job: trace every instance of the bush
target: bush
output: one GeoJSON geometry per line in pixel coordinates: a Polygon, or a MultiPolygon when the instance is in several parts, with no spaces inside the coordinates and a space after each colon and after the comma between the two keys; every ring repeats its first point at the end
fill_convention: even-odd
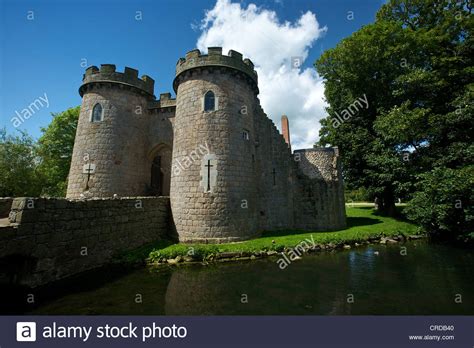
{"type": "Polygon", "coordinates": [[[0,197],[17,196],[38,196],[41,192],[42,177],[37,170],[37,156],[35,155],[36,145],[34,139],[25,132],[20,131],[18,135],[7,135],[5,127],[0,130],[0,197]]]}
{"type": "Polygon", "coordinates": [[[473,190],[474,184],[474,167],[472,165],[461,169],[437,168],[428,173],[420,175],[421,180],[417,191],[405,209],[405,212],[408,218],[418,223],[426,232],[448,238],[467,237],[472,236],[474,231],[474,211],[472,207],[474,196],[473,190]]]}
{"type": "Polygon", "coordinates": [[[345,201],[346,203],[355,202],[369,202],[373,201],[373,198],[365,188],[362,187],[357,189],[351,190],[346,190],[345,193],[345,201]]]}

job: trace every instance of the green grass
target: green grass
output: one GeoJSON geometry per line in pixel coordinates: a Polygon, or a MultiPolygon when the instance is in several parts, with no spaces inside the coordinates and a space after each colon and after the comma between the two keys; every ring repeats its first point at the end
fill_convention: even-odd
{"type": "Polygon", "coordinates": [[[222,244],[174,244],[170,242],[162,241],[152,246],[143,247],[132,255],[128,255],[129,260],[140,258],[143,260],[148,252],[148,261],[155,261],[161,258],[167,259],[174,258],[179,255],[186,256],[192,250],[195,258],[202,259],[209,255],[224,252],[251,252],[275,250],[282,251],[286,248],[293,248],[303,240],[313,238],[316,244],[343,243],[352,243],[365,241],[369,239],[385,236],[387,237],[399,235],[412,235],[417,233],[418,227],[405,221],[379,215],[370,206],[346,207],[348,227],[342,230],[331,232],[288,230],[268,231],[263,233],[260,238],[242,242],[222,244]]]}

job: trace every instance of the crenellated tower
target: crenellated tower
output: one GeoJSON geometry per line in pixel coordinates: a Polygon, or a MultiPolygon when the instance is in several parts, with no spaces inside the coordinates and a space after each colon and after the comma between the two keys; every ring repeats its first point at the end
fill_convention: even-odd
{"type": "Polygon", "coordinates": [[[174,129],[173,161],[170,198],[173,217],[180,241],[209,243],[244,240],[255,236],[258,227],[257,220],[257,177],[255,169],[255,135],[253,115],[258,94],[257,77],[253,64],[249,59],[244,59],[240,53],[232,50],[224,56],[220,47],[210,47],[207,54],[203,54],[197,49],[188,52],[185,58],[178,59],[173,86],[177,96],[174,129]]]}
{"type": "Polygon", "coordinates": [[[145,194],[150,180],[149,159],[145,158],[148,145],[148,103],[154,99],[154,80],[145,75],[139,78],[137,70],[126,67],[124,72],[117,72],[114,64],[104,64],[99,68],[92,66],[87,69],[83,77],[83,82],[79,90],[82,100],[81,109],[76,134],[68,182],[67,198],[90,197],[110,197],[116,194],[120,196],[137,196],[145,194]]]}

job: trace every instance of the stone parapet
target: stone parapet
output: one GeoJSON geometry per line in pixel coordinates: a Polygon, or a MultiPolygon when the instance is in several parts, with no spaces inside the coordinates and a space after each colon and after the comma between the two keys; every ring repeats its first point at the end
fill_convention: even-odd
{"type": "Polygon", "coordinates": [[[166,109],[170,108],[174,109],[176,106],[176,98],[172,98],[170,93],[161,93],[160,96],[159,100],[154,100],[149,103],[149,108],[150,110],[159,109],[166,109]]]}
{"type": "Polygon", "coordinates": [[[80,95],[82,97],[86,89],[90,84],[99,83],[112,83],[135,88],[148,94],[153,96],[154,92],[154,80],[150,77],[144,74],[140,79],[138,76],[138,70],[129,67],[125,67],[124,72],[116,72],[116,66],[112,64],[102,64],[100,69],[96,66],[91,66],[87,68],[85,73],[83,76],[83,83],[79,90],[80,95]]]}
{"type": "Polygon", "coordinates": [[[240,72],[249,77],[257,89],[258,90],[257,84],[258,80],[257,73],[254,69],[254,65],[250,59],[243,59],[242,54],[234,50],[230,50],[227,55],[222,55],[222,47],[208,47],[208,54],[201,54],[200,49],[195,49],[188,52],[185,58],[179,58],[176,67],[176,77],[173,83],[174,90],[177,91],[178,77],[185,72],[199,68],[210,67],[222,67],[231,69],[240,72]]]}

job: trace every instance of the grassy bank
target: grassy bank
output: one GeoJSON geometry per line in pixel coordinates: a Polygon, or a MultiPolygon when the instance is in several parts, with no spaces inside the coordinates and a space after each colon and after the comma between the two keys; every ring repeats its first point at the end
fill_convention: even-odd
{"type": "Polygon", "coordinates": [[[178,244],[167,241],[161,241],[153,245],[149,245],[124,256],[124,261],[132,261],[146,260],[150,262],[162,262],[167,260],[181,257],[186,261],[212,259],[220,254],[225,253],[234,256],[239,253],[244,257],[264,253],[281,252],[295,247],[304,240],[313,240],[320,250],[326,247],[335,248],[339,246],[359,244],[384,237],[393,237],[413,235],[417,233],[417,226],[407,222],[384,216],[377,215],[373,208],[368,206],[359,206],[357,207],[347,207],[348,225],[345,229],[332,232],[312,232],[297,230],[281,230],[264,232],[260,238],[242,242],[215,245],[211,244],[178,244]]]}

